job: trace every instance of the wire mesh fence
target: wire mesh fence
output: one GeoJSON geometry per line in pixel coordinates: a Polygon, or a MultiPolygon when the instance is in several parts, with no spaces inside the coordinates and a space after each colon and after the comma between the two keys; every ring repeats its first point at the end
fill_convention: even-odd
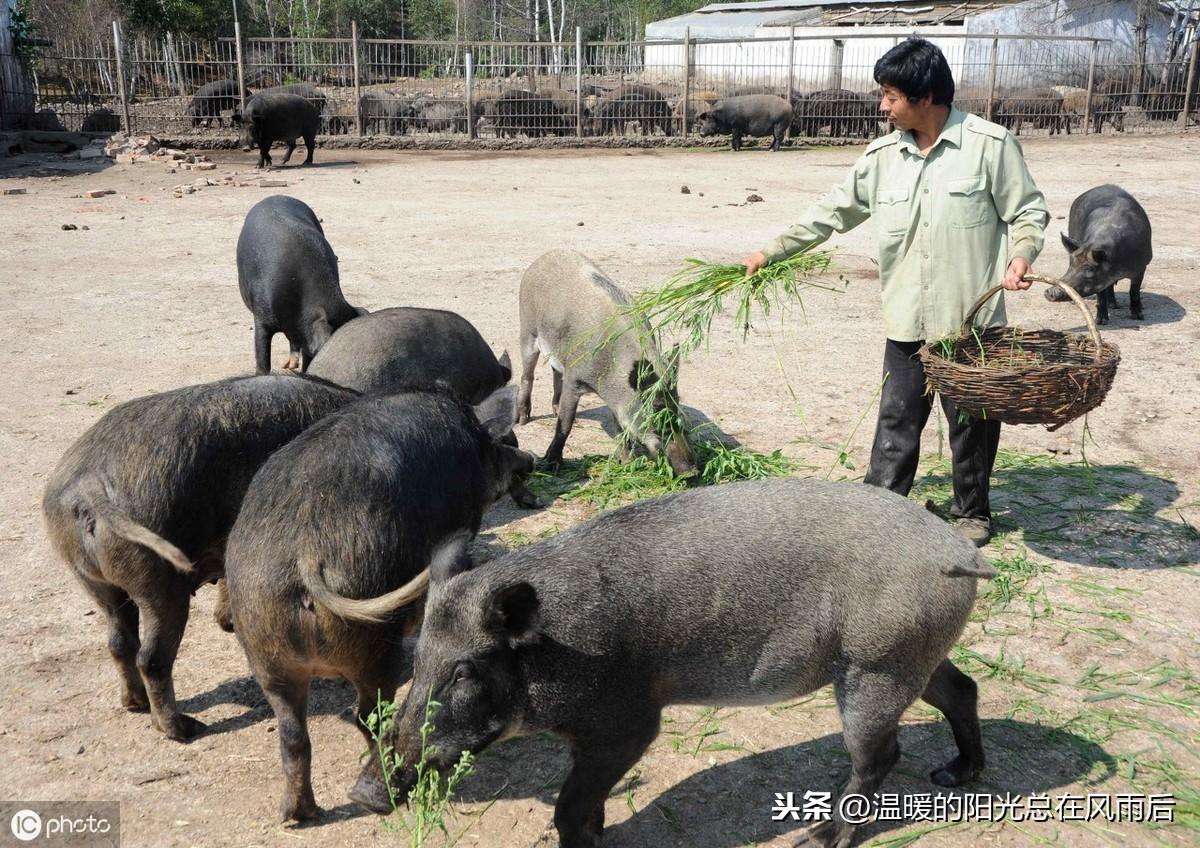
{"type": "MultiPolygon", "coordinates": [[[[113,42],[55,45],[32,64],[35,95],[24,115],[3,115],[6,126],[94,131],[128,130],[173,135],[230,134],[234,117],[253,94],[284,91],[309,99],[322,116],[322,134],[543,138],[548,136],[660,138],[728,133],[715,104],[730,97],[759,96],[749,109],[789,110],[788,133],[795,138],[870,139],[890,129],[881,117],[873,69],[877,57],[913,32],[812,34],[783,30],[779,36],[749,39],[690,39],[619,42],[448,42],[356,38],[305,39],[255,38],[200,42],[168,36],[123,42],[115,27],[113,42]]],[[[1194,32],[1176,42],[1167,56],[1152,53],[1152,61],[1136,62],[1129,48],[1101,39],[1052,36],[945,33],[923,33],[944,51],[956,78],[956,106],[1007,126],[1017,136],[1164,130],[1196,125],[1200,100],[1194,32]]]]}

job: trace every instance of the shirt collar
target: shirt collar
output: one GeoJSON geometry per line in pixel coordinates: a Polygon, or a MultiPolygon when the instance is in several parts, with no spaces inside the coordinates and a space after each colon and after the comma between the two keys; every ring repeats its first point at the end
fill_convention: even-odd
{"type": "MultiPolygon", "coordinates": [[[[947,120],[934,144],[930,149],[930,155],[939,145],[944,142],[960,149],[962,145],[962,129],[966,114],[951,105],[947,120]]],[[[901,146],[920,156],[921,154],[911,131],[904,131],[900,137],[901,146]]]]}

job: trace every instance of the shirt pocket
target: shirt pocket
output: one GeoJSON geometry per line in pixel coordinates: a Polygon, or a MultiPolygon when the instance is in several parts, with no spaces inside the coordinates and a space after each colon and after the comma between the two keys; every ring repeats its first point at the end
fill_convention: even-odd
{"type": "Polygon", "coordinates": [[[978,174],[972,176],[949,179],[947,183],[948,197],[946,209],[946,219],[952,228],[970,228],[979,226],[997,218],[985,174],[978,174]]]}
{"type": "Polygon", "coordinates": [[[891,235],[901,234],[907,231],[909,227],[909,200],[910,194],[909,187],[879,188],[876,195],[876,213],[879,229],[884,232],[891,235]]]}

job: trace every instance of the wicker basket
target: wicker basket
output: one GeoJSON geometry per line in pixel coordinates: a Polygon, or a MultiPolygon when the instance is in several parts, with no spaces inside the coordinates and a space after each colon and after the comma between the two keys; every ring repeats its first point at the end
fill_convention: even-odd
{"type": "MultiPolygon", "coordinates": [[[[965,318],[959,335],[954,341],[951,359],[945,342],[930,342],[919,350],[929,388],[950,399],[970,415],[1011,424],[1044,424],[1052,431],[1098,406],[1110,390],[1120,358],[1118,347],[1102,341],[1089,310],[1080,296],[1070,286],[1060,286],[1083,312],[1090,335],[1006,327],[977,330],[972,321],[981,307],[1004,287],[997,285],[985,293],[974,305],[965,318]]],[[[1030,274],[1024,280],[1058,286],[1057,281],[1030,274]]]]}

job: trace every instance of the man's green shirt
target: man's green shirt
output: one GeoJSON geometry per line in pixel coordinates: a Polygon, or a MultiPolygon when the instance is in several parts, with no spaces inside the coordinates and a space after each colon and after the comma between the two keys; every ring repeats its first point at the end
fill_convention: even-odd
{"type": "MultiPolygon", "coordinates": [[[[877,224],[883,313],[887,338],[899,341],[929,340],[956,333],[968,310],[983,292],[1001,281],[1012,258],[1024,257],[1031,265],[1040,252],[1049,215],[1044,198],[1028,171],[1019,143],[1005,128],[952,107],[944,128],[927,155],[922,156],[911,133],[897,130],[869,145],[844,182],[807,210],[802,220],[762,250],[770,261],[779,261],[808,246],[823,242],[834,232],[846,232],[873,216],[877,224]]],[[[1002,293],[979,311],[975,323],[980,326],[1002,326],[1007,322],[1002,293]]]]}

